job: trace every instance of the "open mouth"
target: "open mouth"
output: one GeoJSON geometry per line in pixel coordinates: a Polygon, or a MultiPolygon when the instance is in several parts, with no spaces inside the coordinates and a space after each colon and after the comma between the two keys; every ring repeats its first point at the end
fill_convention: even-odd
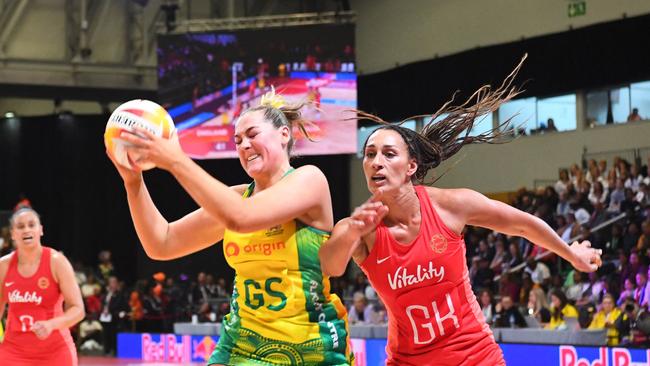
{"type": "Polygon", "coordinates": [[[23,236],[22,238],[23,242],[31,242],[34,238],[34,237],[30,235],[28,236],[23,236]]]}
{"type": "Polygon", "coordinates": [[[373,175],[371,178],[373,182],[378,183],[382,183],[386,181],[386,177],[383,175],[373,175]]]}
{"type": "Polygon", "coordinates": [[[253,155],[249,157],[248,157],[247,161],[249,162],[254,160],[260,157],[260,155],[258,154],[254,154],[256,155],[253,155]]]}

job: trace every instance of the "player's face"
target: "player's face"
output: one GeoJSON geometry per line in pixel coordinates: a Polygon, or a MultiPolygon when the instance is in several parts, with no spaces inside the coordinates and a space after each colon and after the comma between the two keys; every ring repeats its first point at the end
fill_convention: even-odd
{"type": "Polygon", "coordinates": [[[288,159],[286,148],[289,137],[289,131],[288,127],[276,128],[268,121],[264,118],[263,111],[254,111],[256,112],[247,113],[239,119],[235,128],[235,142],[240,162],[248,175],[254,178],[265,173],[272,174],[275,167],[280,166],[282,162],[288,159]]]}
{"type": "Polygon", "coordinates": [[[43,234],[43,228],[37,215],[34,212],[26,211],[19,214],[14,219],[11,231],[11,237],[17,247],[26,247],[37,246],[41,244],[41,237],[43,234]]]}
{"type": "Polygon", "coordinates": [[[387,191],[397,188],[410,181],[417,168],[417,164],[409,155],[407,146],[402,137],[395,131],[384,129],[379,129],[370,136],[367,142],[364,153],[363,166],[364,172],[369,190],[374,193],[379,188],[387,191]]]}

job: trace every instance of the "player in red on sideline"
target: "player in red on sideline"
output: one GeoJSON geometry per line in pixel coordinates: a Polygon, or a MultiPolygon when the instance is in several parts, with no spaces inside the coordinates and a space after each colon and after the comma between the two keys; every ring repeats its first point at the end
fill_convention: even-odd
{"type": "Polygon", "coordinates": [[[84,319],[84,307],[82,297],[69,261],[60,253],[41,244],[43,229],[38,215],[32,208],[21,208],[14,213],[10,220],[11,234],[16,248],[14,252],[0,258],[0,319],[4,313],[5,307],[8,303],[7,329],[3,341],[0,345],[0,364],[16,366],[46,365],[51,366],[77,366],[77,356],[75,346],[68,328],[84,319]],[[63,307],[65,301],[65,312],[63,307]]]}
{"type": "Polygon", "coordinates": [[[441,189],[422,185],[429,171],[454,154],[467,144],[492,142],[499,137],[494,131],[476,136],[469,136],[474,120],[497,109],[499,105],[517,95],[518,91],[510,86],[520,64],[497,91],[484,86],[459,107],[448,107],[449,103],[434,114],[420,133],[395,125],[390,125],[377,117],[360,112],[361,116],[386,124],[372,133],[364,145],[363,169],[372,197],[346,218],[336,223],[331,237],[320,249],[321,268],[326,275],[341,276],[351,256],[359,265],[387,308],[388,322],[387,365],[414,366],[434,365],[445,366],[505,365],[502,353],[486,323],[470,284],[462,233],[465,225],[486,227],[508,235],[523,236],[533,243],[555,252],[583,272],[595,271],[601,263],[599,250],[592,249],[587,241],[568,245],[546,224],[538,218],[468,189],[441,189]],[[448,116],[439,122],[432,122],[440,115],[448,116]]]}

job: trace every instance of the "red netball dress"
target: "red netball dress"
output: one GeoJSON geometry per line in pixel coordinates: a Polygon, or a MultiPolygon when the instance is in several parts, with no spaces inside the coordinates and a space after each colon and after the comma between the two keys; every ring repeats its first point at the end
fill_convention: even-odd
{"type": "Polygon", "coordinates": [[[388,328],[387,365],[446,365],[453,366],[466,365],[505,365],[501,351],[487,325],[471,287],[465,257],[465,244],[463,238],[447,228],[435,211],[424,186],[415,186],[421,209],[421,225],[417,237],[407,245],[399,244],[391,235],[387,227],[380,223],[376,230],[376,240],[373,248],[361,266],[386,307],[389,320],[388,328]]]}
{"type": "Polygon", "coordinates": [[[31,277],[24,277],[18,271],[18,252],[13,253],[4,281],[1,285],[3,290],[3,300],[8,303],[8,310],[7,327],[3,343],[0,344],[0,363],[4,365],[25,366],[44,364],[55,366],[77,366],[77,357],[74,343],[68,329],[55,330],[44,340],[38,339],[31,329],[32,325],[38,321],[48,320],[63,314],[63,298],[58,285],[53,277],[51,267],[51,248],[43,247],[42,255],[38,269],[31,277]]]}

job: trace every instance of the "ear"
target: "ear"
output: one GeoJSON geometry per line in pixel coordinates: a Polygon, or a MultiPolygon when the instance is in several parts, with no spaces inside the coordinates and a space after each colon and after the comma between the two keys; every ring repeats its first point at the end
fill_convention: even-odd
{"type": "Polygon", "coordinates": [[[291,138],[291,127],[289,126],[282,126],[280,129],[281,137],[283,146],[287,146],[291,138]]]}
{"type": "Polygon", "coordinates": [[[407,174],[409,177],[413,177],[416,172],[417,172],[418,166],[416,159],[412,158],[409,161],[408,167],[407,174]]]}

